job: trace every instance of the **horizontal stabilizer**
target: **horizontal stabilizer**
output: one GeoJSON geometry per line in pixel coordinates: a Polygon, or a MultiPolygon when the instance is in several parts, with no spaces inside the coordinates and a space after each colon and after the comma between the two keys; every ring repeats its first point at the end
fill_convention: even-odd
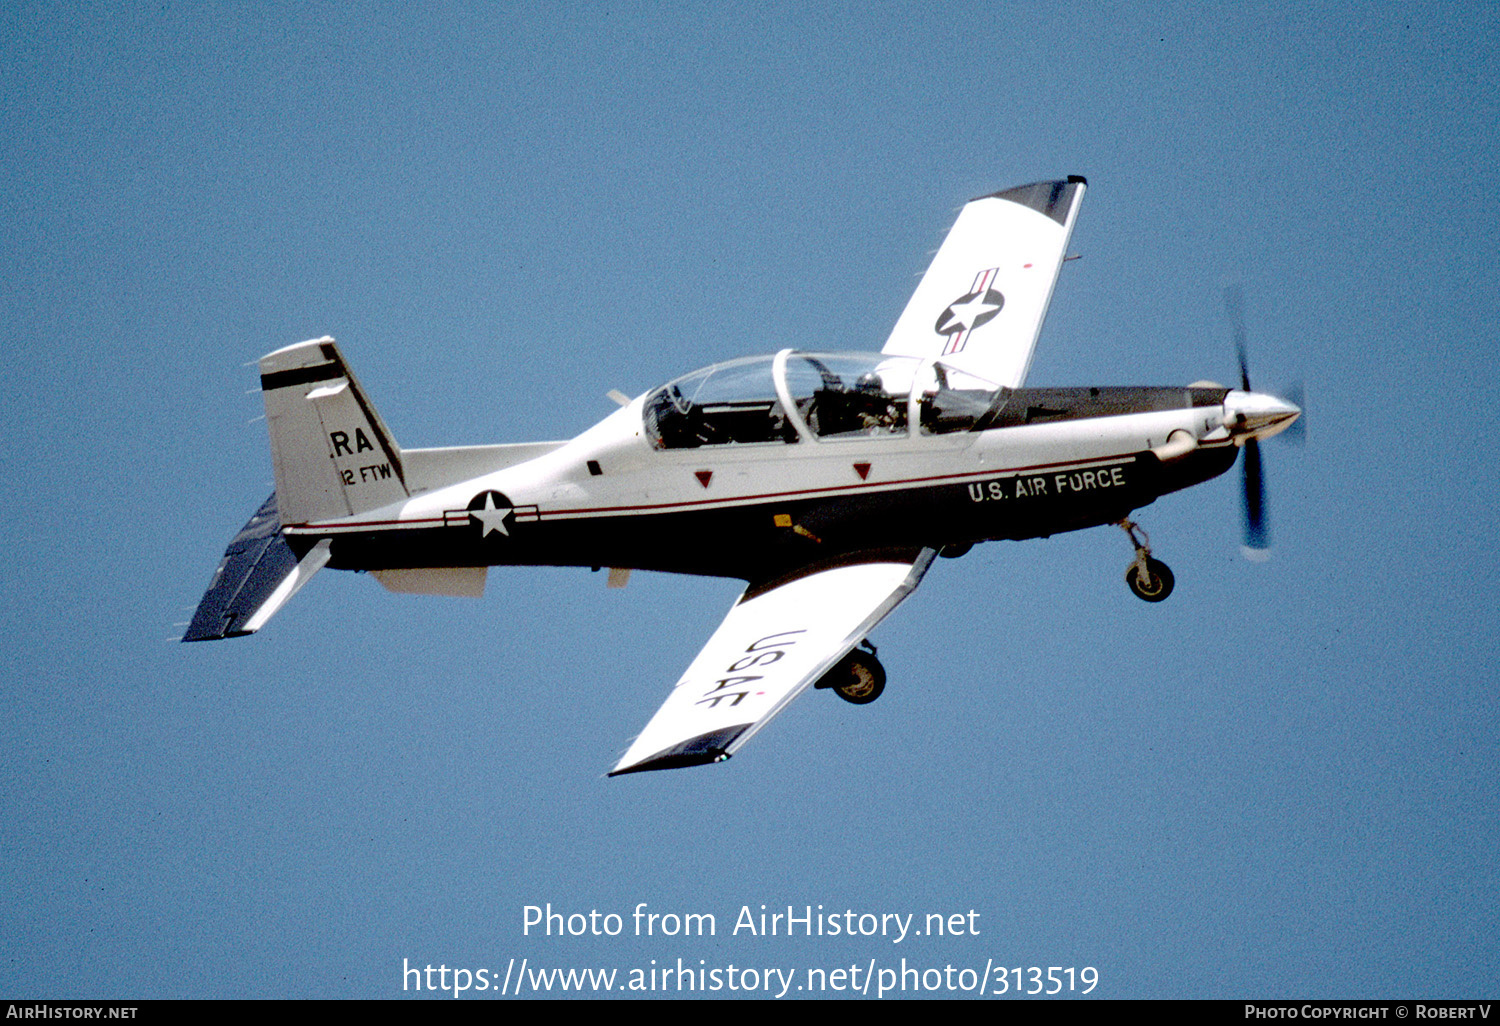
{"type": "Polygon", "coordinates": [[[181,641],[217,640],[256,632],[329,559],[329,544],[326,539],[299,561],[282,534],[276,495],[274,491],[232,540],[181,641]]]}

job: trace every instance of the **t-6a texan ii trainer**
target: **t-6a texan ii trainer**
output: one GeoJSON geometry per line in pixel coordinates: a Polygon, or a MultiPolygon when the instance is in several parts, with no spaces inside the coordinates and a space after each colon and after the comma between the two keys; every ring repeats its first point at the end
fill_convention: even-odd
{"type": "Polygon", "coordinates": [[[959,556],[977,542],[1030,538],[1114,523],[1126,531],[1136,552],[1125,580],[1146,602],[1166,599],[1174,582],[1129,514],[1159,497],[1225,473],[1244,448],[1248,546],[1264,548],[1258,440],[1285,429],[1302,411],[1290,403],[1250,389],[1241,346],[1241,386],[1024,388],[1027,372],[1087,184],[1075,177],[1013,188],[971,201],[963,209],[880,353],[784,351],[715,364],[648,391],[570,441],[417,449],[399,447],[330,337],[279,348],[258,361],[277,488],[231,543],[182,640],[218,639],[257,632],[321,567],[369,572],[392,591],[478,596],[490,565],[606,567],[615,586],[634,569],[739,578],[748,584],[722,623],[612,770],[612,775],[726,760],[808,687],[828,688],[857,705],[877,698],[886,679],[866,636],[918,586],[937,555],[959,556]]]}

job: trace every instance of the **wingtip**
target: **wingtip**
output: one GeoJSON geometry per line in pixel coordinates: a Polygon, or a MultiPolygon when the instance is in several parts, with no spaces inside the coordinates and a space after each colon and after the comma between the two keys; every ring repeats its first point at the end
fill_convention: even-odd
{"type": "Polygon", "coordinates": [[[726,761],[730,757],[727,750],[741,734],[754,725],[746,723],[706,733],[627,764],[620,763],[606,775],[611,777],[637,772],[688,767],[726,761]]]}
{"type": "Polygon", "coordinates": [[[681,768],[724,762],[730,758],[729,754],[720,750],[695,754],[687,754],[675,756],[658,756],[621,768],[613,769],[606,774],[607,778],[640,772],[681,768]]]}
{"type": "Polygon", "coordinates": [[[1066,178],[1035,182],[1009,188],[990,194],[978,199],[1001,199],[1016,203],[1051,218],[1061,224],[1066,224],[1070,212],[1075,206],[1080,193],[1086,186],[1086,180],[1081,176],[1071,175],[1066,178]]]}

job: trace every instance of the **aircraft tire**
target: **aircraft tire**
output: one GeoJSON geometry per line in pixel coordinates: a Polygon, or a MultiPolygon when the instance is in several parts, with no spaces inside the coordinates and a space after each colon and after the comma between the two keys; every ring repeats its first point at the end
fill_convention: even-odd
{"type": "Polygon", "coordinates": [[[1144,580],[1134,564],[1127,570],[1126,581],[1133,593],[1146,602],[1161,602],[1172,593],[1175,583],[1173,574],[1165,564],[1153,558],[1147,558],[1145,564],[1146,575],[1144,580]]]}
{"type": "Polygon", "coordinates": [[[883,692],[887,677],[884,667],[872,653],[856,649],[848,654],[822,677],[815,687],[832,689],[841,699],[856,705],[868,704],[876,700],[883,692]]]}

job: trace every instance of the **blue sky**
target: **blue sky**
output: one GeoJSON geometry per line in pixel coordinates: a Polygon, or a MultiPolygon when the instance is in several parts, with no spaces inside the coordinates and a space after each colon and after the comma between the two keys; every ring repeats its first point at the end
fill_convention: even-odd
{"type": "Polygon", "coordinates": [[[1465,997],[1496,992],[1497,824],[1495,351],[1498,20],[1492,5],[998,5],[952,11],[913,5],[123,5],[77,8],[19,3],[0,11],[0,285],[8,551],[4,576],[0,994],[34,997],[400,997],[403,960],[502,972],[510,958],[547,966],[751,965],[1094,966],[1102,997],[1465,997]],[[1222,290],[1243,285],[1255,384],[1306,383],[1309,445],[1266,445],[1276,556],[1262,565],[1238,557],[1237,475],[1156,502],[1138,516],[1179,583],[1168,603],[1140,604],[1122,584],[1130,548],[1114,529],[987,546],[934,568],[916,597],[875,633],[892,684],[870,708],[807,694],[726,766],[603,779],[738,593],[733,583],[637,573],[622,593],[583,570],[495,570],[482,601],[393,596],[365,577],[326,572],[257,637],[209,645],[171,645],[231,535],[272,488],[252,360],[291,341],[334,334],[402,445],[566,439],[610,412],[609,388],[635,394],[702,364],[786,347],[878,349],[962,201],[1003,187],[1072,173],[1091,184],[1032,372],[1032,384],[1164,384],[1235,375],[1222,290]],[[762,905],[918,914],[979,911],[979,936],[888,940],[731,936],[737,912],[762,905]],[[523,907],[715,913],[720,934],[704,940],[523,936],[523,907]]]}

